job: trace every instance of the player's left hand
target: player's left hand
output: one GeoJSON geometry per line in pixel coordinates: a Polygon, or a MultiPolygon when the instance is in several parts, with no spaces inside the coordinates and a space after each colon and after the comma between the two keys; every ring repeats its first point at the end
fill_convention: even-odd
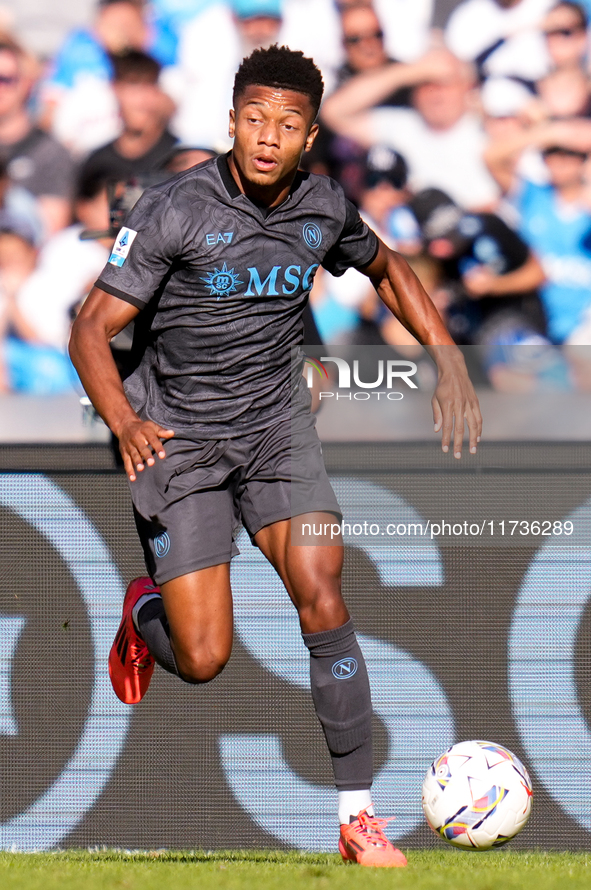
{"type": "MultiPolygon", "coordinates": [[[[454,350],[443,357],[439,355],[437,359],[439,378],[432,400],[433,415],[435,432],[442,431],[442,450],[447,454],[453,435],[453,452],[455,458],[461,458],[464,433],[464,422],[468,424],[470,453],[474,454],[481,437],[482,427],[482,419],[478,399],[471,382],[462,356],[459,350],[454,350]]],[[[450,347],[443,347],[445,351],[450,347]]]]}

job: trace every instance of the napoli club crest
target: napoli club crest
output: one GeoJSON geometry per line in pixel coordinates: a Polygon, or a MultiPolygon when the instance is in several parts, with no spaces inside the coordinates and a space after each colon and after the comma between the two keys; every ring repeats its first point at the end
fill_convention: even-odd
{"type": "Polygon", "coordinates": [[[304,225],[303,232],[303,236],[306,243],[311,249],[317,249],[321,245],[323,237],[321,229],[314,223],[309,222],[304,225]]]}

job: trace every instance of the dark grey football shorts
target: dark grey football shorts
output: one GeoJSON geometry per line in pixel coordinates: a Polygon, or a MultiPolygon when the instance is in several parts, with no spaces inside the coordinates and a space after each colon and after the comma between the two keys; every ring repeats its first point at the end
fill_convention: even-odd
{"type": "Polygon", "coordinates": [[[239,551],[233,538],[242,524],[252,537],[265,526],[304,513],[320,511],[334,513],[341,519],[341,511],[325,470],[313,414],[303,413],[261,431],[230,439],[216,440],[193,440],[177,435],[165,443],[166,457],[145,468],[130,485],[137,528],[143,548],[148,572],[157,585],[199,569],[229,562],[239,551]]]}

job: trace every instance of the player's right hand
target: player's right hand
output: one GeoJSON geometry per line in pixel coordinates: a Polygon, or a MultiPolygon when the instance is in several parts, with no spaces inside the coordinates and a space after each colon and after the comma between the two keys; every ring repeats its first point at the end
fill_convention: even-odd
{"type": "Polygon", "coordinates": [[[165,429],[153,421],[143,421],[139,419],[130,421],[119,432],[119,446],[126,472],[131,482],[136,481],[136,471],[142,472],[145,466],[152,466],[155,462],[154,455],[161,459],[165,458],[166,454],[160,439],[171,439],[174,435],[174,431],[165,429]]]}

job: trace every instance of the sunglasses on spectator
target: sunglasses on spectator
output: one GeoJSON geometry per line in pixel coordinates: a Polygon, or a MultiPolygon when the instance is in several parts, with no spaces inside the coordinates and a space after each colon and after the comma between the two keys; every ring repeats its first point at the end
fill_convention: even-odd
{"type": "Polygon", "coordinates": [[[580,151],[562,146],[557,145],[553,146],[548,146],[541,151],[544,158],[555,155],[561,155],[576,158],[582,161],[587,159],[588,155],[586,152],[580,151]]]}
{"type": "Polygon", "coordinates": [[[560,36],[565,38],[573,36],[587,29],[583,25],[579,25],[568,28],[560,28],[544,31],[544,36],[547,38],[551,37],[560,36]]]}
{"type": "Polygon", "coordinates": [[[381,30],[379,30],[374,32],[365,34],[351,35],[345,35],[343,39],[345,44],[350,45],[355,45],[363,41],[375,39],[382,40],[384,36],[384,32],[381,30]]]}
{"type": "Polygon", "coordinates": [[[17,83],[19,78],[16,76],[0,75],[0,85],[13,85],[17,83]]]}

